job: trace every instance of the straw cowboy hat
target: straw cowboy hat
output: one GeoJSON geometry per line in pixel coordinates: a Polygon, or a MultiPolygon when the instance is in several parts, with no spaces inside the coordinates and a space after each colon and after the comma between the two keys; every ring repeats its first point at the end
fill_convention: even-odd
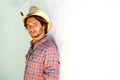
{"type": "Polygon", "coordinates": [[[25,15],[21,12],[20,11],[21,15],[21,16],[24,22],[24,19],[32,15],[35,15],[43,17],[48,23],[47,33],[48,32],[49,32],[52,26],[52,23],[49,17],[43,10],[39,9],[35,6],[31,6],[27,15],[28,16],[23,16],[25,15]]]}

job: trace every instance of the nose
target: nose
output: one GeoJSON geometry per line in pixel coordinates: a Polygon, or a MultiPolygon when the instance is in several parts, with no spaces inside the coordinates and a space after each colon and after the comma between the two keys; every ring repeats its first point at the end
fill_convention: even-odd
{"type": "Polygon", "coordinates": [[[34,31],[34,27],[33,26],[29,26],[28,29],[28,30],[30,33],[34,31]]]}

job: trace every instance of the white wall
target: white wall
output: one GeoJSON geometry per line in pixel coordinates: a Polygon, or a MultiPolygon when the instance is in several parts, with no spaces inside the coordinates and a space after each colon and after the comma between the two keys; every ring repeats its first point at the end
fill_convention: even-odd
{"type": "Polygon", "coordinates": [[[65,40],[64,50],[62,58],[64,58],[63,67],[65,67],[66,68],[62,70],[63,73],[61,74],[65,77],[62,77],[62,80],[120,80],[120,54],[120,7],[120,2],[116,0],[117,1],[107,0],[76,0],[72,1],[67,0],[65,5],[66,9],[65,15],[66,15],[65,19],[61,19],[67,24],[64,25],[65,29],[65,34],[64,32],[65,38],[64,36],[65,40]],[[65,76],[63,75],[64,73],[65,75],[65,76]]]}
{"type": "Polygon", "coordinates": [[[24,64],[25,59],[25,55],[29,46],[29,42],[31,39],[29,35],[23,26],[19,12],[22,11],[26,14],[27,14],[28,10],[31,5],[36,5],[40,7],[46,11],[49,15],[51,18],[53,22],[53,27],[49,35],[50,35],[54,38],[57,43],[58,47],[60,51],[61,62],[60,75],[60,80],[120,80],[120,46],[120,1],[118,0],[16,0],[1,0],[0,3],[0,23],[1,21],[0,28],[0,46],[0,62],[1,60],[0,69],[0,80],[22,80],[23,78],[24,70],[25,62],[24,64]]]}

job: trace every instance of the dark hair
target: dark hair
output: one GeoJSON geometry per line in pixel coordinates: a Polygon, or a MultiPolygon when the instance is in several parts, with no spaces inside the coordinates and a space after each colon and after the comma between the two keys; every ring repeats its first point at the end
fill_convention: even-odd
{"type": "Polygon", "coordinates": [[[24,20],[24,25],[26,28],[27,30],[27,24],[26,23],[28,18],[34,17],[35,19],[39,21],[42,26],[45,26],[45,30],[44,28],[45,34],[47,34],[48,23],[43,17],[35,15],[33,15],[26,17],[24,20]]]}

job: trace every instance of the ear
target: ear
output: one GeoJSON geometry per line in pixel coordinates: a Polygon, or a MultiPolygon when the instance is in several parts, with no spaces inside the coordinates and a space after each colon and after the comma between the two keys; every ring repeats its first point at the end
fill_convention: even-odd
{"type": "Polygon", "coordinates": [[[41,29],[42,27],[43,31],[45,29],[45,25],[42,25],[41,29]]]}
{"type": "Polygon", "coordinates": [[[46,25],[43,25],[42,28],[45,34],[47,34],[47,29],[46,25]]]}

